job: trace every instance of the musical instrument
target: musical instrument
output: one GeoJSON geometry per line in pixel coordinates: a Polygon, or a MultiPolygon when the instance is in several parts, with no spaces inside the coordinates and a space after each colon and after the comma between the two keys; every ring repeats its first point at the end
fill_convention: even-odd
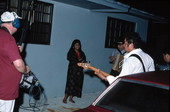
{"type": "Polygon", "coordinates": [[[120,72],[121,71],[123,62],[124,56],[120,54],[118,54],[117,56],[116,54],[115,60],[113,64],[112,69],[118,72],[120,72]]]}
{"type": "Polygon", "coordinates": [[[107,73],[96,68],[90,65],[90,63],[77,63],[77,65],[84,68],[85,69],[90,69],[96,72],[102,73],[100,74],[95,74],[97,75],[102,79],[106,80],[105,79],[105,77],[110,76],[111,76],[111,75],[107,73]]]}

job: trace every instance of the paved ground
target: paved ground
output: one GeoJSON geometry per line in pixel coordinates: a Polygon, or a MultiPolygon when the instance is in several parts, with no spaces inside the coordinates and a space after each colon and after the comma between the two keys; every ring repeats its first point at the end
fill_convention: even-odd
{"type": "Polygon", "coordinates": [[[95,93],[85,94],[81,97],[83,98],[76,98],[75,96],[74,101],[77,103],[72,103],[68,101],[67,100],[67,104],[64,104],[62,101],[63,97],[60,97],[49,99],[48,100],[46,104],[46,105],[35,106],[32,104],[30,104],[34,106],[30,107],[31,106],[27,104],[29,103],[24,103],[20,108],[19,112],[32,112],[30,111],[37,112],[74,112],[72,111],[87,107],[88,106],[94,101],[101,92],[97,92],[99,93],[95,93]]]}

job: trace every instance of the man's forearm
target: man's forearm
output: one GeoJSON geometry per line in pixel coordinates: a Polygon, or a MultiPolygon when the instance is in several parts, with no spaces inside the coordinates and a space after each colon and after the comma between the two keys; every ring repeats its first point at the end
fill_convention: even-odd
{"type": "Polygon", "coordinates": [[[23,60],[21,59],[17,59],[19,60],[15,60],[13,63],[15,67],[20,73],[25,74],[29,72],[28,67],[27,68],[23,60]]]}

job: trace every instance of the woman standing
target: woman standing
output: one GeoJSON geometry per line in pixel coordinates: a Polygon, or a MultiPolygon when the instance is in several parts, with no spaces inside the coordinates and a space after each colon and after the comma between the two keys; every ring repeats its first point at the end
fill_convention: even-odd
{"type": "Polygon", "coordinates": [[[80,40],[76,39],[72,42],[72,44],[68,52],[67,57],[67,58],[69,62],[67,74],[67,79],[65,91],[65,96],[63,100],[63,103],[67,103],[67,99],[69,96],[69,101],[73,103],[75,103],[75,101],[73,101],[73,97],[76,96],[81,98],[82,92],[83,83],[84,77],[83,68],[78,66],[77,63],[80,62],[86,62],[86,57],[84,53],[81,48],[81,44],[80,40]]]}

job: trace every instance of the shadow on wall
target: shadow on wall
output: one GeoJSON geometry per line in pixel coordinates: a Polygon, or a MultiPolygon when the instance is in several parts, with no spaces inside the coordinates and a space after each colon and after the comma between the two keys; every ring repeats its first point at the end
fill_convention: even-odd
{"type": "MultiPolygon", "coordinates": [[[[94,71],[90,70],[85,71],[85,74],[87,74],[91,77],[97,77],[95,73],[94,75],[94,71]]],[[[109,83],[105,81],[101,80],[101,81],[107,88],[109,85],[109,83]]]]}

